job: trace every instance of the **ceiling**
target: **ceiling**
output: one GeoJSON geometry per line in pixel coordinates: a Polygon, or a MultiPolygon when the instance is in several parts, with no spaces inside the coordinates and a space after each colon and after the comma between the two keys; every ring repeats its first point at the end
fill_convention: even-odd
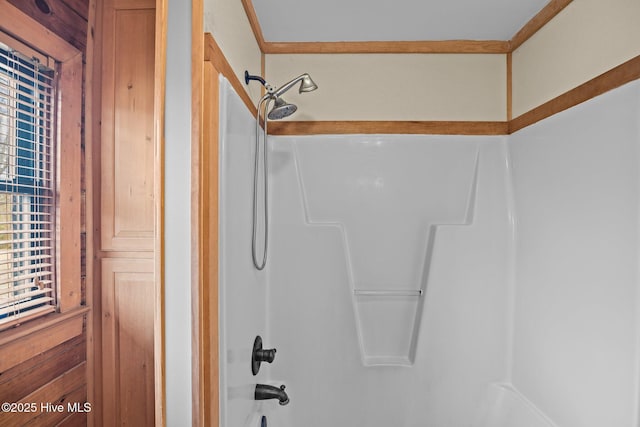
{"type": "Polygon", "coordinates": [[[415,41],[438,40],[508,40],[547,4],[548,0],[348,0],[253,0],[253,5],[266,42],[325,42],[348,41],[415,41]]]}

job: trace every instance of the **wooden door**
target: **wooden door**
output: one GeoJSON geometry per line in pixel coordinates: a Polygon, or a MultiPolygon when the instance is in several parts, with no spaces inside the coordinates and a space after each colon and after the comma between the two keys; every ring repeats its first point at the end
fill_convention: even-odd
{"type": "Polygon", "coordinates": [[[154,114],[156,114],[154,93],[155,83],[155,32],[156,12],[154,0],[104,0],[102,14],[101,138],[100,143],[100,218],[101,292],[101,362],[102,420],[95,423],[107,426],[126,425],[155,426],[156,401],[154,395],[154,343],[156,292],[155,256],[156,236],[154,212],[159,202],[155,180],[155,155],[154,114]]]}

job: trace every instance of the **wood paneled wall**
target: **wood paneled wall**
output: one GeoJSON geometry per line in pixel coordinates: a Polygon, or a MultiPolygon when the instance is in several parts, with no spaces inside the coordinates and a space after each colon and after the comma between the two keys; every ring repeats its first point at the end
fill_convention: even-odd
{"type": "Polygon", "coordinates": [[[87,365],[88,321],[90,314],[84,282],[86,269],[90,262],[86,245],[79,243],[86,241],[85,216],[79,212],[85,209],[78,202],[84,203],[85,151],[84,137],[86,129],[82,105],[86,88],[84,66],[86,55],[89,0],[47,0],[46,4],[50,9],[48,14],[37,8],[35,1],[0,0],[0,29],[48,53],[62,64],[62,113],[61,131],[64,135],[61,148],[68,168],[61,173],[61,185],[68,186],[65,190],[73,199],[66,197],[62,233],[71,233],[74,237],[63,234],[60,249],[61,269],[68,280],[63,280],[63,293],[60,297],[60,312],[24,323],[12,329],[0,333],[0,402],[30,403],[32,411],[0,412],[0,426],[32,425],[37,426],[75,426],[86,425],[91,408],[87,393],[89,381],[87,365]],[[46,410],[46,403],[63,406],[61,411],[46,410]],[[69,410],[68,403],[78,405],[75,410],[69,410]],[[73,283],[66,287],[70,279],[73,283]]]}
{"type": "Polygon", "coordinates": [[[50,13],[45,13],[33,2],[0,0],[1,27],[10,26],[12,31],[30,21],[41,23],[33,38],[40,40],[55,39],[54,52],[75,64],[86,64],[93,69],[70,68],[72,74],[63,73],[63,79],[91,79],[89,92],[63,104],[63,110],[72,110],[79,116],[69,120],[83,124],[82,156],[62,174],[82,180],[73,187],[81,189],[84,206],[73,213],[79,223],[72,233],[81,233],[81,242],[67,258],[83,279],[81,291],[65,297],[71,303],[53,325],[48,318],[33,322],[28,334],[18,331],[0,334],[0,391],[3,398],[56,403],[63,400],[83,403],[90,399],[92,413],[65,413],[66,419],[24,415],[18,416],[0,414],[0,425],[22,425],[25,421],[39,425],[54,425],[60,421],[65,425],[116,425],[120,424],[155,425],[157,403],[154,398],[155,368],[154,340],[157,318],[155,216],[157,208],[155,133],[155,0],[149,0],[70,0],[45,0],[50,13]],[[87,49],[92,57],[64,57],[61,40],[87,49]],[[19,384],[21,376],[40,379],[19,384]],[[77,107],[81,98],[85,103],[86,115],[77,107]],[[89,308],[79,309],[73,304],[94,306],[88,316],[89,308]],[[19,9],[18,15],[7,14],[19,9]]]}
{"type": "Polygon", "coordinates": [[[87,34],[89,11],[89,0],[51,0],[39,1],[9,0],[7,1],[27,15],[34,19],[47,29],[61,37],[82,52],[86,51],[87,41],[87,34]]]}
{"type": "Polygon", "coordinates": [[[76,316],[63,321],[55,325],[16,339],[2,346],[3,351],[8,356],[0,362],[0,402],[8,402],[34,405],[28,411],[22,410],[0,413],[0,426],[20,426],[25,425],[52,426],[62,422],[75,422],[85,426],[90,407],[83,406],[87,401],[86,332],[83,316],[76,316]],[[48,403],[57,407],[62,404],[62,410],[54,411],[42,406],[48,403]],[[69,410],[68,403],[81,405],[82,411],[69,410]]]}

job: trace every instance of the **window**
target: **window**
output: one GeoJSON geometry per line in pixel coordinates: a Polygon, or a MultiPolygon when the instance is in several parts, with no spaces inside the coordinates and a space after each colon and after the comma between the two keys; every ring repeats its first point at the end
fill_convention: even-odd
{"type": "Polygon", "coordinates": [[[54,311],[56,307],[55,270],[56,227],[55,138],[55,72],[35,59],[30,58],[7,45],[0,43],[0,329],[32,317],[54,311]]]}

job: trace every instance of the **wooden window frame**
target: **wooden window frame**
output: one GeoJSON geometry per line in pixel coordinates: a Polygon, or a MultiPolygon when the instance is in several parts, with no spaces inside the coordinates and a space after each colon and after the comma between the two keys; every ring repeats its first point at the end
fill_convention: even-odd
{"type": "Polygon", "coordinates": [[[81,267],[81,178],[82,151],[81,147],[83,71],[83,53],[4,0],[0,0],[0,16],[4,17],[0,25],[0,30],[28,46],[32,46],[58,63],[58,89],[56,95],[58,114],[56,118],[57,130],[57,158],[59,162],[56,172],[57,177],[56,238],[56,268],[57,312],[31,320],[25,317],[25,322],[16,327],[0,332],[0,350],[4,344],[18,338],[54,325],[76,314],[80,315],[86,313],[87,309],[83,309],[81,267]]]}

